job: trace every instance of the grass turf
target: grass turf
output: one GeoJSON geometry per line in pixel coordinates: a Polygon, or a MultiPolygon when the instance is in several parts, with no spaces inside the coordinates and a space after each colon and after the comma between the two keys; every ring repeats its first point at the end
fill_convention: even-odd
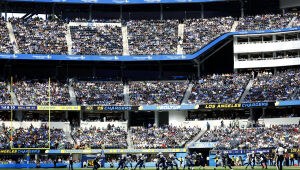
{"type": "MultiPolygon", "coordinates": [[[[68,170],[68,168],[35,168],[38,170],[68,170]]],[[[300,167],[289,167],[283,166],[283,170],[300,170],[300,167]]],[[[245,167],[233,167],[233,170],[245,170],[245,167]]],[[[74,168],[74,170],[92,170],[92,168],[74,168]]],[[[100,168],[97,170],[112,170],[117,168],[100,168]]],[[[269,169],[267,170],[277,170],[276,167],[272,166],[267,168],[269,169]]],[[[214,170],[215,167],[206,167],[205,170],[214,170]]],[[[259,170],[262,170],[261,166],[257,166],[253,169],[259,170]]],[[[215,169],[218,170],[225,170],[224,168],[219,167],[215,169]]],[[[146,168],[146,170],[157,170],[154,168],[146,168]]],[[[21,169],[17,169],[7,168],[8,170],[19,170],[21,169]]],[[[194,167],[194,170],[199,170],[199,167],[194,167]]],[[[0,170],[2,170],[7,169],[5,168],[0,168],[0,170]]],[[[247,170],[252,170],[249,166],[247,170]]],[[[180,170],[183,170],[183,168],[180,168],[180,170]]],[[[231,170],[228,168],[227,168],[226,170],[231,170]]],[[[127,168],[124,170],[128,170],[127,168]]],[[[188,170],[187,167],[186,170],[188,170]]],[[[203,168],[200,169],[203,170],[203,168]]],[[[24,169],[26,169],[25,167],[24,169]]],[[[143,168],[141,169],[143,170],[143,168]]],[[[173,169],[175,170],[175,168],[173,169]]],[[[139,170],[138,168],[137,170],[139,170]]]]}

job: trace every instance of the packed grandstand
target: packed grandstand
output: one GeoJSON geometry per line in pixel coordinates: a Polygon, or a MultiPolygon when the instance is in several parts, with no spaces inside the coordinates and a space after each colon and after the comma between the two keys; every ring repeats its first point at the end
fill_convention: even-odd
{"type": "MultiPolygon", "coordinates": [[[[290,9],[286,11],[271,10],[259,11],[245,15],[240,8],[242,15],[230,14],[201,16],[193,15],[189,17],[163,17],[162,7],[159,20],[144,16],[130,17],[134,12],[123,18],[92,17],[92,8],[97,9],[97,2],[90,6],[89,18],[82,16],[80,3],[71,7],[77,10],[72,16],[61,7],[59,13],[53,4],[51,15],[46,12],[46,17],[35,16],[35,12],[26,14],[20,18],[13,15],[8,18],[6,11],[23,10],[17,8],[17,2],[9,2],[4,6],[0,1],[0,82],[0,168],[44,168],[73,166],[77,168],[91,167],[95,169],[102,167],[122,169],[153,167],[166,169],[176,167],[185,168],[213,166],[236,166],[260,166],[264,167],[277,165],[274,158],[280,156],[279,149],[284,148],[284,166],[300,166],[300,71],[299,67],[300,61],[300,17],[297,10],[290,9]],[[18,57],[18,54],[30,55],[31,59],[18,57]],[[160,58],[148,61],[158,56],[168,56],[167,60],[160,58]],[[92,55],[92,62],[83,60],[92,55]],[[137,60],[117,60],[131,57],[137,60]],[[184,55],[195,56],[187,60],[184,55]],[[1,10],[5,6],[5,14],[1,10]]],[[[192,9],[193,4],[185,3],[192,9]]]]}
{"type": "Polygon", "coordinates": [[[276,30],[277,29],[297,27],[300,23],[297,13],[288,13],[283,15],[279,14],[268,14],[242,17],[238,18],[228,17],[196,18],[186,19],[181,23],[177,20],[128,20],[123,21],[119,20],[96,20],[88,21],[80,18],[67,22],[66,20],[58,19],[45,20],[41,18],[30,18],[26,20],[19,18],[10,18],[8,22],[12,25],[12,30],[15,36],[15,41],[9,41],[9,31],[6,23],[2,16],[0,25],[1,37],[1,53],[42,54],[55,54],[64,55],[68,54],[81,55],[124,55],[123,38],[128,39],[128,50],[130,55],[163,55],[178,54],[178,48],[182,48],[182,54],[193,54],[213,40],[224,33],[231,32],[235,21],[239,24],[234,26],[234,31],[276,30]],[[71,34],[71,51],[68,52],[68,47],[66,34],[71,34]],[[182,37],[178,36],[179,24],[184,28],[182,37]],[[122,30],[123,26],[127,27],[126,37],[123,37],[122,30]]]}

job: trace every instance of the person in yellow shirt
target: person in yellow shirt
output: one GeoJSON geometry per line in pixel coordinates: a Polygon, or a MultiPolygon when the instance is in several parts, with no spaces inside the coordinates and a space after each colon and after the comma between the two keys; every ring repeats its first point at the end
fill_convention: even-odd
{"type": "Polygon", "coordinates": [[[291,166],[294,166],[294,154],[292,152],[290,155],[291,166]]]}
{"type": "Polygon", "coordinates": [[[234,167],[236,159],[233,155],[232,157],[232,164],[234,167]]]}

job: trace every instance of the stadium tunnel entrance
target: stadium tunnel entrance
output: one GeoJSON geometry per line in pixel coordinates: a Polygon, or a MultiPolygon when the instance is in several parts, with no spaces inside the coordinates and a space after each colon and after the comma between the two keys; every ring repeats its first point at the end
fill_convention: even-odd
{"type": "Polygon", "coordinates": [[[154,123],[157,127],[163,127],[161,126],[169,125],[169,112],[167,111],[145,111],[143,112],[130,112],[129,115],[128,126],[130,127],[134,126],[138,126],[149,127],[147,128],[153,127],[154,123]]]}
{"type": "MultiPolygon", "coordinates": [[[[206,161],[206,165],[209,166],[209,160],[207,160],[207,157],[209,157],[209,152],[211,148],[189,148],[189,152],[192,153],[196,152],[197,153],[201,153],[203,157],[206,161]]],[[[199,164],[199,162],[196,162],[197,167],[199,164]]]]}
{"type": "Polygon", "coordinates": [[[149,123],[152,127],[155,121],[155,118],[154,111],[147,111],[143,112],[129,112],[129,119],[128,121],[129,127],[136,126],[141,126],[148,127],[149,125],[149,123]]]}

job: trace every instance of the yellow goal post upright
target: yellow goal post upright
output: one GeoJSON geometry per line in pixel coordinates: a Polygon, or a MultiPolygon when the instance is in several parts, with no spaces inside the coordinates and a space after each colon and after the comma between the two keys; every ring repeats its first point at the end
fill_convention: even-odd
{"type": "MultiPolygon", "coordinates": [[[[10,98],[11,98],[11,125],[10,144],[12,150],[50,150],[51,140],[50,141],[51,132],[50,125],[51,119],[50,121],[51,115],[50,116],[51,112],[51,87],[50,89],[51,85],[51,80],[49,76],[49,93],[48,91],[49,95],[48,97],[49,99],[49,112],[48,129],[49,127],[48,131],[49,135],[47,136],[49,136],[48,143],[48,148],[14,148],[13,143],[13,124],[12,126],[13,122],[13,105],[12,94],[10,98]]],[[[13,92],[13,77],[11,77],[10,90],[10,94],[14,93],[13,92]]]]}

